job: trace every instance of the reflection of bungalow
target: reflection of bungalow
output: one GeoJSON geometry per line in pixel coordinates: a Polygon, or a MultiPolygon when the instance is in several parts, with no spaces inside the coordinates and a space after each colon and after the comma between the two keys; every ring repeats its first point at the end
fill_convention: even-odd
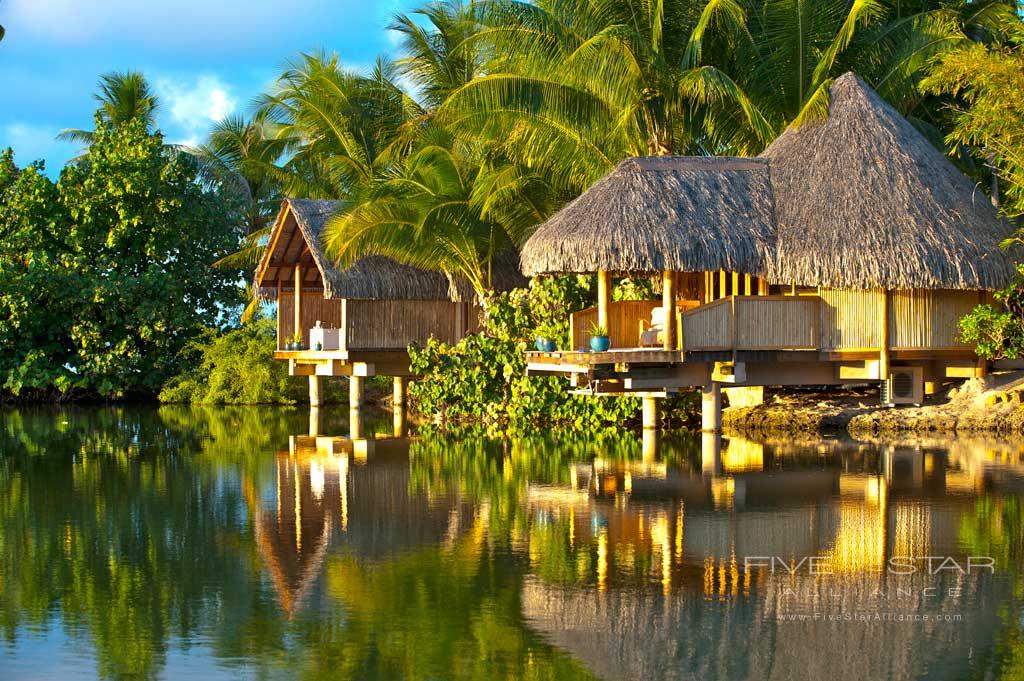
{"type": "Polygon", "coordinates": [[[292,438],[289,451],[278,452],[274,460],[274,488],[259,491],[248,477],[243,482],[245,500],[252,517],[259,552],[285,612],[293,617],[320,577],[325,557],[332,551],[351,551],[363,560],[381,560],[410,549],[450,542],[472,527],[475,509],[453,494],[427,496],[426,492],[413,490],[408,454],[408,439],[351,440],[344,438],[315,438],[305,436],[292,438]]]}
{"type": "MultiPolygon", "coordinates": [[[[289,361],[290,374],[310,376],[311,401],[319,403],[319,376],[353,376],[354,400],[358,400],[362,377],[372,375],[395,375],[397,391],[402,389],[409,372],[407,348],[411,343],[424,344],[432,337],[452,344],[477,328],[478,316],[471,294],[462,283],[453,284],[442,274],[407,266],[382,256],[367,256],[341,271],[325,253],[321,238],[326,223],[339,204],[332,201],[289,199],[284,201],[271,233],[269,244],[255,274],[255,286],[263,296],[277,302],[277,359],[289,361]],[[302,349],[288,349],[295,340],[302,349]]],[[[505,259],[501,263],[499,284],[514,285],[519,276],[505,259]]]]}
{"type": "Polygon", "coordinates": [[[721,386],[820,385],[884,380],[894,397],[914,402],[942,381],[983,373],[973,348],[959,340],[957,320],[1014,277],[1014,260],[997,245],[1013,231],[974,184],[880,96],[852,73],[837,78],[831,89],[828,119],[789,128],[758,159],[660,157],[628,159],[542,225],[523,247],[522,262],[525,274],[598,273],[599,305],[574,316],[572,346],[553,353],[529,352],[527,369],[534,374],[565,374],[592,393],[640,395],[648,400],[647,425],[654,425],[653,400],[668,391],[697,386],[705,388],[705,430],[719,429],[721,386]],[[657,275],[663,286],[661,301],[610,301],[612,276],[657,275]],[[592,319],[608,330],[612,348],[604,352],[585,352],[583,326],[592,319]],[[649,320],[659,328],[643,334],[649,320]]]}

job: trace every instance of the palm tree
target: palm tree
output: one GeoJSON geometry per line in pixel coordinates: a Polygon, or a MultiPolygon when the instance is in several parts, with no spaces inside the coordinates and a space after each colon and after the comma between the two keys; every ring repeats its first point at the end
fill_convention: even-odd
{"type": "Polygon", "coordinates": [[[494,285],[493,263],[554,209],[548,186],[535,176],[517,167],[473,155],[471,151],[461,147],[446,131],[435,125],[426,125],[416,140],[409,155],[391,169],[387,177],[371,185],[360,199],[331,218],[324,233],[327,250],[344,267],[367,254],[381,254],[420,268],[435,270],[470,283],[481,302],[494,285]]]}
{"type": "MultiPolygon", "coordinates": [[[[101,120],[115,125],[139,118],[144,121],[148,130],[154,125],[158,101],[145,78],[140,72],[132,71],[106,73],[100,77],[98,93],[94,96],[100,105],[97,115],[101,120]]],[[[76,142],[88,145],[92,143],[94,132],[78,129],[65,129],[59,134],[58,139],[76,142]]]]}
{"type": "Polygon", "coordinates": [[[421,108],[395,83],[396,71],[393,63],[380,58],[368,75],[342,68],[337,55],[304,54],[299,61],[288,66],[270,92],[259,99],[259,109],[274,137],[282,143],[288,160],[279,167],[269,163],[261,164],[268,176],[275,178],[288,195],[310,198],[348,199],[384,170],[392,156],[401,152],[394,145],[399,142],[404,124],[422,114],[421,108]]]}
{"type": "Polygon", "coordinates": [[[915,86],[930,57],[968,38],[971,22],[989,27],[1006,2],[958,3],[952,9],[938,0],[916,3],[912,14],[877,0],[710,0],[703,6],[680,0],[493,0],[476,6],[475,17],[480,27],[472,41],[476,50],[489,56],[483,74],[453,93],[440,108],[446,122],[462,137],[487,142],[512,160],[535,169],[557,185],[577,193],[597,180],[624,157],[649,154],[757,154],[791,122],[826,111],[828,86],[834,76],[852,67],[880,87],[883,94],[907,111],[920,99],[915,86]]]}
{"type": "Polygon", "coordinates": [[[328,224],[324,235],[328,251],[344,266],[367,254],[381,254],[420,268],[436,270],[469,283],[481,299],[493,286],[494,262],[555,208],[549,186],[524,166],[513,163],[472,140],[456,139],[435,116],[437,108],[453,93],[482,75],[483,57],[474,47],[475,32],[479,30],[475,5],[454,1],[432,4],[418,11],[419,19],[399,14],[390,28],[402,34],[404,55],[397,63],[395,75],[405,78],[419,97],[416,105],[407,107],[408,118],[395,137],[381,172],[367,174],[359,192],[353,192],[345,206],[328,224]]]}

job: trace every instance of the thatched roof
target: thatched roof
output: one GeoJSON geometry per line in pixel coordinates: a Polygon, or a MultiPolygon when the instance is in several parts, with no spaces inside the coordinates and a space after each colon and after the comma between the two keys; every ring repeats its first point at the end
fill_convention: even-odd
{"type": "Polygon", "coordinates": [[[294,267],[300,260],[316,265],[315,269],[308,267],[303,282],[303,289],[323,290],[326,298],[442,300],[449,298],[449,281],[444,275],[404,265],[384,256],[370,256],[361,259],[345,270],[340,270],[325,253],[321,241],[321,235],[328,218],[339,207],[336,201],[297,199],[286,199],[277,218],[266,253],[256,271],[255,285],[263,295],[273,295],[279,277],[283,282],[284,288],[292,289],[294,267]]]}
{"type": "MultiPolygon", "coordinates": [[[[326,298],[471,301],[475,299],[473,288],[464,280],[406,265],[384,256],[369,256],[362,258],[345,270],[340,270],[323,250],[321,235],[328,219],[339,208],[339,202],[327,200],[285,199],[271,234],[270,244],[256,271],[255,286],[264,297],[274,296],[277,279],[281,278],[285,289],[293,288],[294,265],[301,259],[317,267],[307,269],[303,282],[303,290],[323,290],[326,298]]],[[[511,247],[495,259],[493,275],[494,290],[505,291],[528,284],[518,269],[518,253],[511,247]]]]}
{"type": "Polygon", "coordinates": [[[612,172],[541,225],[523,248],[521,262],[525,275],[593,272],[600,270],[623,273],[650,273],[669,269],[679,271],[728,270],[767,276],[770,243],[774,232],[773,202],[767,164],[764,160],[717,157],[664,157],[630,158],[620,163],[612,172]]]}
{"type": "Polygon", "coordinates": [[[1014,275],[1013,261],[997,244],[1012,233],[1012,225],[999,218],[988,197],[894,109],[852,72],[833,82],[828,119],[788,129],[761,156],[770,162],[778,230],[774,281],[785,283],[850,288],[998,289],[1006,285],[1014,275]]]}

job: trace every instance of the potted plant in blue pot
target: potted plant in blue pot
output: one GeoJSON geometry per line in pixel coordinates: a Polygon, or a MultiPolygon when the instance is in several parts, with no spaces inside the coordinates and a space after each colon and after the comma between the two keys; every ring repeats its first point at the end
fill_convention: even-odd
{"type": "Polygon", "coordinates": [[[535,346],[538,351],[545,352],[553,352],[557,349],[557,344],[555,340],[557,333],[552,324],[546,322],[537,326],[536,331],[535,346]]]}
{"type": "Polygon", "coordinates": [[[610,347],[610,339],[607,328],[595,322],[590,329],[590,347],[593,352],[606,352],[610,347]]]}

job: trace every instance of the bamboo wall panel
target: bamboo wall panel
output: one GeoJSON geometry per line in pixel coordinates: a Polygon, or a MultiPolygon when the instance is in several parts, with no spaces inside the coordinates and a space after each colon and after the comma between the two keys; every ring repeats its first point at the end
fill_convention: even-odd
{"type": "MultiPolygon", "coordinates": [[[[301,313],[303,340],[307,348],[309,343],[309,330],[315,326],[316,321],[320,320],[323,327],[330,328],[340,328],[342,324],[342,301],[338,299],[324,299],[322,292],[304,290],[302,294],[301,313]]],[[[289,290],[285,290],[280,293],[278,303],[277,326],[277,334],[278,350],[283,349],[284,345],[294,334],[294,292],[289,290]]]]}
{"type": "Polygon", "coordinates": [[[891,292],[889,328],[891,348],[898,350],[943,349],[971,349],[970,345],[964,344],[959,338],[958,321],[976,306],[980,300],[978,292],[972,291],[937,290],[897,290],[891,292]]]}
{"type": "Polygon", "coordinates": [[[819,301],[817,297],[766,296],[762,297],[737,297],[735,301],[735,349],[740,350],[799,350],[816,349],[818,345],[819,301]]]}
{"type": "MultiPolygon", "coordinates": [[[[309,348],[309,331],[319,320],[324,328],[346,328],[342,341],[347,349],[403,349],[413,342],[423,345],[431,336],[450,344],[456,342],[468,333],[475,332],[479,327],[479,308],[470,304],[445,301],[369,300],[324,299],[321,292],[303,291],[301,309],[303,341],[309,348]]],[[[292,291],[283,291],[278,302],[277,329],[278,349],[283,349],[285,343],[294,333],[294,300],[292,291]]]]}
{"type": "Polygon", "coordinates": [[[685,351],[706,350],[717,350],[732,349],[732,338],[733,322],[731,302],[728,298],[700,307],[686,313],[682,317],[682,346],[685,351]]]}
{"type": "Polygon", "coordinates": [[[882,290],[844,290],[823,288],[818,291],[821,300],[820,315],[820,341],[822,350],[829,351],[880,349],[882,342],[881,316],[882,312],[883,294],[882,290]]]}
{"type": "MultiPolygon", "coordinates": [[[[641,300],[615,301],[610,303],[608,312],[609,322],[609,333],[612,348],[630,348],[639,346],[641,322],[650,322],[652,311],[661,305],[661,301],[641,300]]],[[[571,349],[576,349],[589,347],[590,328],[597,320],[597,307],[591,307],[572,314],[571,319],[571,349]]]]}
{"type": "Polygon", "coordinates": [[[413,342],[423,346],[432,337],[446,343],[455,343],[463,337],[467,328],[470,304],[443,301],[382,300],[346,300],[344,308],[345,322],[345,350],[404,349],[413,342]]]}

